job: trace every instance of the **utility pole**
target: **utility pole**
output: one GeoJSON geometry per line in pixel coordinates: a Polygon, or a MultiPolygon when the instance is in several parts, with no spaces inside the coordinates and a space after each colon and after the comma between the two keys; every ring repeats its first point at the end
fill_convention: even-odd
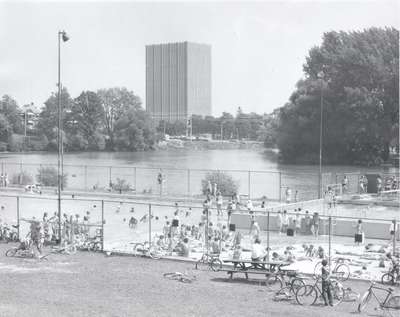
{"type": "Polygon", "coordinates": [[[61,97],[61,38],[65,43],[69,38],[65,31],[59,31],[58,34],[58,97],[58,108],[57,106],[58,114],[58,132],[57,136],[58,144],[58,184],[57,188],[58,200],[58,226],[59,234],[58,238],[61,245],[61,238],[62,240],[61,231],[61,198],[62,180],[63,172],[62,168],[63,162],[62,163],[63,157],[62,159],[63,153],[63,143],[61,130],[62,128],[62,120],[61,97]]]}

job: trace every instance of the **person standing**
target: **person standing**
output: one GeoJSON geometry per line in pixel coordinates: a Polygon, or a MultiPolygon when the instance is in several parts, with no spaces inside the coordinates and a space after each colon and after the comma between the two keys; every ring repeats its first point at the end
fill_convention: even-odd
{"type": "Polygon", "coordinates": [[[212,196],[215,198],[217,194],[218,190],[217,185],[217,183],[214,183],[212,192],[212,196]]]}
{"type": "Polygon", "coordinates": [[[343,194],[347,192],[348,186],[348,179],[346,175],[345,175],[342,181],[342,192],[343,194]]]}
{"type": "Polygon", "coordinates": [[[283,211],[282,220],[282,229],[284,234],[286,233],[289,226],[289,218],[286,210],[283,211]]]}
{"type": "Polygon", "coordinates": [[[314,212],[312,222],[311,230],[315,237],[318,237],[319,233],[319,224],[320,220],[318,212],[314,212]]]}
{"type": "Polygon", "coordinates": [[[299,211],[300,211],[299,209],[296,213],[294,222],[295,226],[295,235],[299,234],[301,229],[301,217],[299,211]]]}
{"type": "Polygon", "coordinates": [[[207,196],[211,196],[212,194],[213,187],[212,186],[211,181],[208,181],[207,183],[206,194],[207,196]]]}
{"type": "Polygon", "coordinates": [[[382,177],[381,179],[380,175],[378,175],[376,181],[377,191],[377,193],[379,196],[382,190],[382,177]]]}
{"type": "Polygon", "coordinates": [[[291,201],[291,193],[292,195],[290,187],[287,187],[285,193],[285,200],[288,205],[291,201]]]}
{"type": "Polygon", "coordinates": [[[363,230],[362,221],[360,218],[357,222],[356,226],[356,230],[355,235],[356,244],[359,245],[364,243],[364,234],[363,230]]]}
{"type": "Polygon", "coordinates": [[[222,212],[223,198],[220,192],[218,192],[216,198],[217,212],[217,216],[222,216],[222,212]]]}
{"type": "Polygon", "coordinates": [[[282,215],[280,209],[277,214],[277,224],[279,235],[282,233],[282,215]]]}
{"type": "Polygon", "coordinates": [[[322,284],[322,297],[326,306],[331,305],[329,306],[333,306],[333,302],[332,298],[331,287],[330,275],[327,266],[328,263],[326,259],[323,259],[322,262],[321,274],[322,284]]]}
{"type": "Polygon", "coordinates": [[[157,177],[157,181],[159,185],[160,189],[160,196],[162,195],[163,185],[164,181],[165,183],[165,178],[163,174],[161,169],[160,169],[158,174],[157,177]]]}

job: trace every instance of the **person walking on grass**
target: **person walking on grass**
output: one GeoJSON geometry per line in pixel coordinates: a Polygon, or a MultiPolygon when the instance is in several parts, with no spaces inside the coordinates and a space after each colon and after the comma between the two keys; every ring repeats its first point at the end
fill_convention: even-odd
{"type": "Polygon", "coordinates": [[[322,297],[324,301],[325,306],[333,306],[333,303],[331,289],[331,284],[329,270],[327,266],[328,263],[326,259],[323,259],[322,262],[321,274],[322,284],[322,297]]]}

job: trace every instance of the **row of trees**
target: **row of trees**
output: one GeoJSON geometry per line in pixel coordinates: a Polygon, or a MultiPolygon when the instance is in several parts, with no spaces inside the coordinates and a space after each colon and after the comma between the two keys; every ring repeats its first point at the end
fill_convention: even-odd
{"type": "MultiPolygon", "coordinates": [[[[96,92],[90,91],[85,91],[75,98],[71,98],[66,88],[61,91],[61,102],[63,110],[63,129],[62,133],[65,151],[96,150],[127,150],[131,151],[151,149],[155,142],[155,132],[150,118],[141,106],[140,98],[125,88],[100,89],[96,92]]],[[[57,150],[58,120],[57,94],[53,93],[44,104],[34,129],[30,133],[43,141],[47,150],[57,150]]],[[[8,96],[3,96],[0,106],[0,142],[6,145],[12,150],[12,136],[23,133],[23,117],[15,100],[8,96]]]]}
{"type": "MultiPolygon", "coordinates": [[[[256,113],[244,113],[240,107],[235,116],[224,111],[220,117],[206,116],[205,117],[194,115],[191,117],[192,131],[192,135],[207,134],[212,134],[213,138],[226,140],[233,139],[244,139],[265,142],[266,146],[273,146],[276,142],[276,130],[277,120],[276,113],[269,115],[260,115],[256,113]]],[[[172,123],[160,121],[156,131],[170,135],[185,135],[188,127],[186,122],[180,121],[172,123]]]]}
{"type": "Polygon", "coordinates": [[[390,149],[398,149],[399,139],[399,31],[393,28],[371,28],[363,31],[349,32],[329,32],[324,34],[322,44],[311,49],[304,65],[305,78],[299,81],[287,104],[278,110],[277,142],[282,158],[286,162],[317,162],[319,153],[319,139],[321,108],[321,96],[323,107],[323,163],[370,164],[378,164],[389,159],[390,149]]]}

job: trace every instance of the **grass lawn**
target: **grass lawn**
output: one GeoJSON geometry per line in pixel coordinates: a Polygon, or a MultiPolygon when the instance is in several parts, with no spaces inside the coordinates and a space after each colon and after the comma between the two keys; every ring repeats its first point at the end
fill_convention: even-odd
{"type": "MultiPolygon", "coordinates": [[[[112,256],[108,257],[100,253],[80,252],[74,255],[50,255],[47,261],[39,261],[34,259],[8,258],[3,254],[12,244],[0,244],[0,272],[2,284],[2,295],[0,303],[1,317],[16,316],[20,317],[29,316],[155,316],[317,316],[353,316],[356,309],[356,302],[344,303],[336,307],[303,307],[294,303],[273,302],[272,295],[261,282],[249,281],[239,278],[229,281],[225,272],[193,271],[198,278],[194,283],[187,284],[163,278],[163,273],[192,271],[194,265],[190,263],[142,258],[112,256]]],[[[345,283],[357,291],[364,292],[368,285],[365,281],[345,283]]]]}

